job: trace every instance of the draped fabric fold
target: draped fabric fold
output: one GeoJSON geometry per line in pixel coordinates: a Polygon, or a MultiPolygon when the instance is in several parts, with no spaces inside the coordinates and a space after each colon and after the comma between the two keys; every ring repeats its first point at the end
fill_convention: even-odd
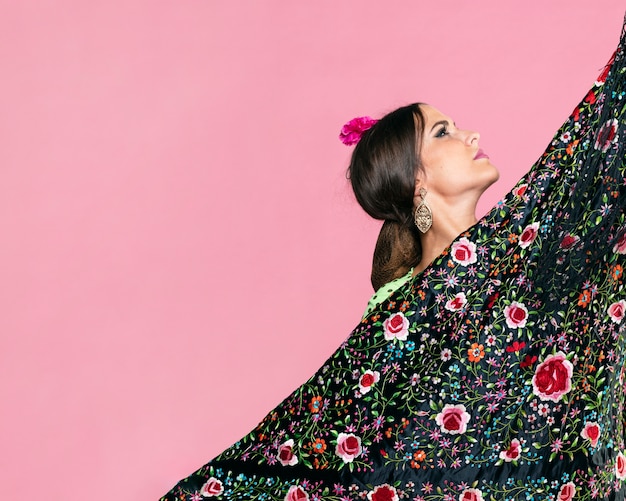
{"type": "Polygon", "coordinates": [[[433,263],[368,314],[318,372],[267,415],[257,428],[195,473],[178,483],[162,500],[197,501],[202,499],[306,501],[367,499],[371,501],[591,500],[624,500],[626,492],[625,395],[625,334],[626,178],[626,33],[623,29],[619,47],[596,82],[551,141],[545,153],[517,185],[485,217],[461,235],[433,263]]]}

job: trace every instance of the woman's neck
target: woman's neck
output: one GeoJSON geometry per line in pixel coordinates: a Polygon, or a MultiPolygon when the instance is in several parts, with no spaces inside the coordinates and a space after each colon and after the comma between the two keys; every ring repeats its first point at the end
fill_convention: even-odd
{"type": "Polygon", "coordinates": [[[415,267],[414,274],[420,273],[449,246],[456,237],[476,223],[475,210],[476,204],[467,204],[469,205],[453,208],[448,207],[444,210],[438,210],[434,207],[432,208],[433,214],[433,225],[426,233],[420,234],[420,238],[422,250],[422,256],[419,264],[415,267]]]}

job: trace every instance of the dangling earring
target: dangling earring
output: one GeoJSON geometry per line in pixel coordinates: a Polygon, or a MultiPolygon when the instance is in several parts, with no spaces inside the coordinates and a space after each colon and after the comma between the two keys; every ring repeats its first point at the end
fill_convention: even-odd
{"type": "Polygon", "coordinates": [[[419,193],[421,200],[420,204],[416,208],[414,214],[414,221],[416,226],[421,233],[425,233],[431,228],[433,220],[432,215],[432,211],[425,201],[425,197],[427,192],[424,188],[420,188],[419,193]]]}

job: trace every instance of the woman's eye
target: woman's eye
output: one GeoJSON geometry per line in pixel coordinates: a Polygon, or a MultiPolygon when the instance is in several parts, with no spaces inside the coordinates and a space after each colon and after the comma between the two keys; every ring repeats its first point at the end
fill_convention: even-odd
{"type": "Polygon", "coordinates": [[[437,132],[435,137],[442,137],[448,134],[448,131],[446,126],[444,126],[437,132]]]}

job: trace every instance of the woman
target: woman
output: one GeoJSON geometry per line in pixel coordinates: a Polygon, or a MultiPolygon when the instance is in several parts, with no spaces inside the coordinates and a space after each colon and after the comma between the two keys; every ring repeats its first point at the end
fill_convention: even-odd
{"type": "Polygon", "coordinates": [[[454,238],[476,222],[475,212],[478,201],[485,190],[498,179],[499,174],[479,145],[480,136],[476,132],[457,129],[453,120],[430,105],[414,104],[399,109],[385,116],[378,124],[368,117],[358,118],[345,125],[342,134],[342,140],[348,144],[357,143],[348,173],[357,199],[369,216],[385,221],[375,251],[372,281],[375,290],[406,272],[420,272],[452,242],[454,238]],[[422,224],[417,224],[421,213],[422,224]],[[432,212],[439,215],[433,220],[432,212]]]}
{"type": "Polygon", "coordinates": [[[473,215],[477,199],[498,173],[478,147],[478,134],[457,129],[452,120],[429,105],[414,105],[397,110],[376,123],[353,122],[345,134],[358,140],[349,172],[358,200],[371,215],[385,220],[375,255],[373,283],[386,284],[360,324],[314,376],[269,413],[255,430],[175,487],[164,499],[347,500],[389,501],[402,499],[459,501],[549,499],[569,500],[624,499],[626,493],[624,343],[626,305],[623,271],[626,248],[626,146],[624,138],[626,125],[626,32],[613,59],[529,173],[489,214],[476,223],[473,215]]]}

